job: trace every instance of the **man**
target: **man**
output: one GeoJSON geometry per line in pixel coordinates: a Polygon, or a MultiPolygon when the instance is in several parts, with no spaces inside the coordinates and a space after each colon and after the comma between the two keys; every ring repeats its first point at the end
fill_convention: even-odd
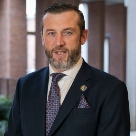
{"type": "Polygon", "coordinates": [[[88,65],[81,57],[81,45],[85,43],[87,38],[88,32],[85,28],[85,24],[83,14],[75,7],[69,4],[59,3],[54,4],[44,11],[42,21],[42,30],[41,35],[42,39],[42,43],[45,49],[45,53],[49,64],[49,66],[20,78],[17,84],[16,91],[12,108],[10,114],[8,126],[4,136],[74,136],[129,136],[130,128],[129,109],[127,89],[124,83],[113,76],[110,75],[88,65]],[[54,73],[58,73],[63,75],[58,83],[53,83],[54,77],[54,73]],[[53,94],[53,102],[50,96],[52,90],[59,90],[60,96],[53,94]],[[55,108],[51,103],[49,102],[55,103],[55,108]],[[58,107],[58,100],[60,105],[59,110],[58,107]]]}

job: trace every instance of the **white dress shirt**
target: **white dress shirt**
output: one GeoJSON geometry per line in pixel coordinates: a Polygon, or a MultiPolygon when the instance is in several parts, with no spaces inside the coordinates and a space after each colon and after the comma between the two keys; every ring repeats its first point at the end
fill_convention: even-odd
{"type": "MultiPolygon", "coordinates": [[[[61,73],[63,73],[67,75],[63,77],[58,83],[60,90],[60,103],[62,104],[68,91],[70,88],[79,70],[82,64],[83,60],[81,57],[78,62],[71,68],[61,73]]],[[[49,63],[49,76],[48,91],[48,95],[49,93],[51,84],[52,78],[51,74],[54,73],[56,73],[51,67],[49,63]]],[[[47,94],[47,98],[48,100],[48,96],[47,94]]]]}

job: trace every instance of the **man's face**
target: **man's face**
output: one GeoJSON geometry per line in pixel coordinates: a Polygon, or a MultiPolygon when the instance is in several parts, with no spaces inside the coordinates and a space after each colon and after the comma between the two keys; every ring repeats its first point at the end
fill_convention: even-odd
{"type": "Polygon", "coordinates": [[[78,25],[78,21],[79,19],[78,14],[74,11],[67,11],[69,12],[65,12],[58,14],[56,14],[46,13],[44,17],[43,18],[43,33],[41,34],[42,36],[42,43],[45,48],[45,53],[49,62],[54,70],[57,72],[61,72],[71,67],[75,64],[76,64],[79,59],[81,56],[81,44],[84,44],[86,40],[87,36],[87,30],[83,30],[85,31],[81,34],[80,29],[78,25]]]}

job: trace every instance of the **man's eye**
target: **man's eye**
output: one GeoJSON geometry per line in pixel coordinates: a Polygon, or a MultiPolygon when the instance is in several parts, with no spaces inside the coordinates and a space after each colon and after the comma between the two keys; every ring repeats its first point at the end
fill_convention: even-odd
{"type": "Polygon", "coordinates": [[[54,36],[55,34],[55,32],[49,32],[48,35],[54,36]]]}
{"type": "Polygon", "coordinates": [[[71,35],[73,33],[70,31],[66,31],[62,34],[65,35],[71,35]]]}

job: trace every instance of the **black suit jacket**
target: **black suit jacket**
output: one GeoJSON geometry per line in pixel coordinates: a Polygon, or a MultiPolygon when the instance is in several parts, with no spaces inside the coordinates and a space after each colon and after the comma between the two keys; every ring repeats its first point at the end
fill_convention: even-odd
{"type": "MultiPolygon", "coordinates": [[[[66,96],[53,125],[49,133],[49,136],[129,136],[130,130],[129,105],[128,102],[128,96],[126,87],[124,83],[116,78],[110,75],[88,65],[84,61],[75,79],[66,96]],[[78,108],[77,109],[82,93],[90,106],[90,108],[78,108]],[[87,86],[87,90],[83,91],[79,88],[83,85],[87,86]]],[[[10,114],[8,126],[4,136],[45,136],[45,129],[46,125],[45,120],[45,114],[46,108],[47,94],[49,75],[49,68],[47,67],[40,70],[20,78],[17,84],[16,91],[12,108],[10,114]]]]}

